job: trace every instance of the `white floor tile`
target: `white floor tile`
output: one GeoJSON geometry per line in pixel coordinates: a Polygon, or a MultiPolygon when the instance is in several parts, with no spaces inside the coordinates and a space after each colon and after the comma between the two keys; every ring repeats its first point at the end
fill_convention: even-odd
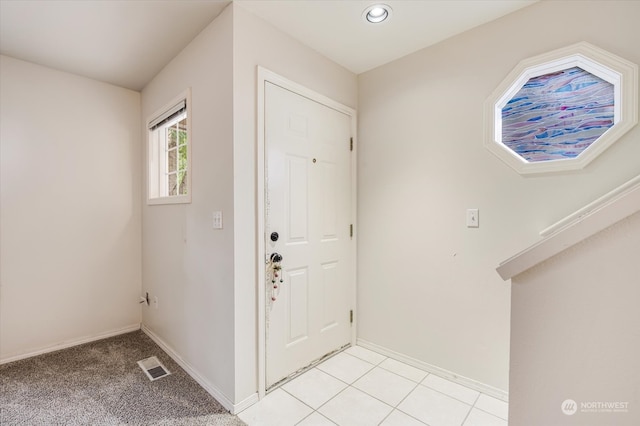
{"type": "Polygon", "coordinates": [[[349,387],[324,405],[318,411],[331,420],[339,425],[348,426],[366,426],[377,425],[392,411],[391,407],[368,395],[352,387],[349,387]]]}
{"type": "Polygon", "coordinates": [[[283,389],[314,409],[316,409],[333,397],[349,385],[316,368],[313,368],[283,386],[283,389]]]}
{"type": "Polygon", "coordinates": [[[398,410],[394,410],[379,426],[425,426],[425,424],[417,420],[398,410]]]}
{"type": "Polygon", "coordinates": [[[317,366],[317,368],[345,382],[350,384],[365,374],[374,367],[374,365],[350,355],[342,352],[317,366]]]}
{"type": "Polygon", "coordinates": [[[420,385],[397,407],[402,411],[431,426],[460,426],[471,409],[471,406],[441,393],[420,385]]]}
{"type": "Polygon", "coordinates": [[[416,368],[395,360],[388,358],[378,365],[379,366],[392,372],[404,377],[417,383],[421,382],[427,375],[428,373],[422,370],[416,368]]]}
{"type": "Polygon", "coordinates": [[[299,423],[298,422],[297,426],[335,426],[335,423],[334,423],[328,419],[317,412],[314,412],[299,423]]]}
{"type": "Polygon", "coordinates": [[[250,426],[279,426],[294,425],[310,414],[313,410],[292,396],[280,389],[276,389],[265,397],[260,401],[238,414],[238,417],[250,426]]]}
{"type": "Polygon", "coordinates": [[[416,383],[382,368],[376,367],[355,382],[353,386],[374,397],[388,404],[393,407],[397,405],[416,387],[416,383]]]}
{"type": "Polygon", "coordinates": [[[354,346],[333,357],[269,394],[262,400],[240,413],[238,417],[250,426],[368,426],[507,426],[508,412],[508,403],[411,366],[358,346],[354,346]]]}
{"type": "Polygon", "coordinates": [[[375,365],[379,364],[386,359],[386,356],[377,353],[362,347],[358,346],[353,346],[344,351],[347,353],[375,365]]]}
{"type": "Polygon", "coordinates": [[[473,408],[471,412],[462,426],[507,426],[507,421],[499,418],[476,408],[473,408]]]}
{"type": "Polygon", "coordinates": [[[422,381],[422,385],[441,392],[468,404],[473,405],[478,398],[480,392],[471,389],[459,384],[450,381],[435,375],[431,374],[422,381]]]}
{"type": "Polygon", "coordinates": [[[475,407],[501,418],[508,421],[508,403],[489,396],[485,394],[481,394],[476,403],[475,402],[475,407]]]}

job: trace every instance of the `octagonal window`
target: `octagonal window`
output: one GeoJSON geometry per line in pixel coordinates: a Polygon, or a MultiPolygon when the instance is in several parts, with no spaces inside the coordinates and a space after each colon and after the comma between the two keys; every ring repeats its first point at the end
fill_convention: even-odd
{"type": "Polygon", "coordinates": [[[528,162],[536,162],[574,158],[578,156],[609,129],[614,125],[614,85],[578,67],[573,67],[567,69],[530,78],[502,109],[502,143],[528,162]]]}
{"type": "Polygon", "coordinates": [[[485,146],[519,173],[525,174],[578,169],[583,167],[595,158],[637,123],[637,82],[638,66],[587,43],[579,43],[572,46],[522,61],[509,75],[487,100],[485,104],[486,127],[485,146]]]}

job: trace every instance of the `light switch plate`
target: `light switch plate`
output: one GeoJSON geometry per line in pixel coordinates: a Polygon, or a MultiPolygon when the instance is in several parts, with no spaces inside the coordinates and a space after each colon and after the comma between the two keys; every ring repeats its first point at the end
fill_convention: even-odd
{"type": "Polygon", "coordinates": [[[479,213],[478,209],[469,209],[467,210],[466,223],[467,227],[472,228],[478,228],[479,226],[479,213]]]}

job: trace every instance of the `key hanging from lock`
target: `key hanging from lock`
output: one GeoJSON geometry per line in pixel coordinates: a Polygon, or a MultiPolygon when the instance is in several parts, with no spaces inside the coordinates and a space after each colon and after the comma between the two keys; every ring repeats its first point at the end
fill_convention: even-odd
{"type": "Polygon", "coordinates": [[[267,268],[267,273],[268,277],[271,281],[271,301],[274,302],[279,291],[278,283],[283,283],[282,272],[282,267],[281,265],[282,257],[280,254],[273,252],[270,256],[267,268]]]}

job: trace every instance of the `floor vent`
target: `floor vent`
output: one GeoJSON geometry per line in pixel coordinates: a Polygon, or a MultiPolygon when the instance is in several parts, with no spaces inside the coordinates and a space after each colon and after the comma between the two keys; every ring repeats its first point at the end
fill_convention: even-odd
{"type": "Polygon", "coordinates": [[[152,381],[156,380],[171,374],[157,358],[158,357],[153,356],[137,362],[138,364],[148,377],[152,381]]]}

